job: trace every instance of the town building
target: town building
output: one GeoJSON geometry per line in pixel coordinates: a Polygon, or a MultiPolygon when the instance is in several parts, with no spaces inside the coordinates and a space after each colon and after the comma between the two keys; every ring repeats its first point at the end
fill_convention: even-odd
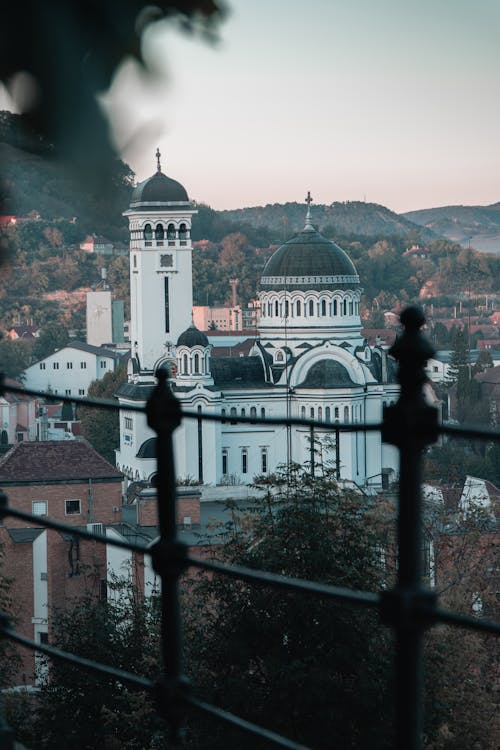
{"type": "Polygon", "coordinates": [[[365,487],[380,488],[383,478],[397,472],[396,450],[382,444],[380,432],[356,430],[356,424],[381,421],[383,405],[395,402],[398,394],[394,364],[382,346],[368,346],[361,332],[360,310],[361,283],[352,261],[342,249],[321,235],[312,224],[309,198],[304,230],[289,240],[272,255],[262,274],[259,293],[260,315],[257,340],[248,357],[212,357],[209,339],[192,323],[191,222],[195,210],[183,186],[162,173],[158,154],[157,173],[134,188],[129,209],[132,330],[128,381],[117,393],[122,407],[117,465],[130,480],[152,480],[156,471],[155,434],[147,427],[144,416],[126,407],[145,403],[154,385],[157,368],[174,366],[173,390],[182,407],[198,416],[183,422],[173,435],[177,475],[204,484],[251,483],[254,475],[270,473],[282,464],[315,462],[318,450],[327,461],[335,454],[340,477],[365,487]],[[316,429],[312,438],[309,426],[291,427],[237,421],[240,416],[252,419],[268,417],[314,419],[332,426],[337,422],[352,424],[352,429],[332,439],[333,431],[316,429]],[[223,416],[223,422],[211,422],[201,419],[205,413],[223,416]]]}
{"type": "MultiPolygon", "coordinates": [[[[5,450],[7,446],[26,441],[37,440],[37,416],[38,404],[37,399],[27,394],[20,394],[7,391],[0,396],[0,449],[5,450]]],[[[22,387],[21,383],[6,378],[6,385],[22,387]]]]}
{"type": "MultiPolygon", "coordinates": [[[[104,459],[85,441],[24,442],[11,448],[0,460],[0,486],[7,496],[10,506],[35,516],[46,516],[69,525],[104,534],[106,525],[121,523],[122,489],[122,474],[104,459]]],[[[108,563],[113,560],[113,551],[92,541],[79,540],[69,532],[57,532],[7,516],[0,527],[0,541],[4,551],[2,575],[12,580],[11,591],[16,629],[25,636],[40,642],[47,642],[53,608],[64,605],[73,597],[81,595],[91,578],[106,593],[108,563]]],[[[32,685],[40,676],[40,666],[31,652],[22,650],[22,667],[14,682],[18,685],[32,685]]]]}
{"type": "Polygon", "coordinates": [[[102,379],[107,372],[112,372],[120,362],[120,353],[118,352],[77,341],[73,341],[66,346],[29,366],[24,373],[24,385],[30,389],[43,391],[57,395],[76,396],[86,396],[90,385],[93,381],[102,379]]]}

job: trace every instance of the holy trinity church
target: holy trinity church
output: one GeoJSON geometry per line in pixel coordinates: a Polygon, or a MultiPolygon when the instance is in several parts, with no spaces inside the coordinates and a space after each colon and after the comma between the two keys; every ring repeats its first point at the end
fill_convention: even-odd
{"type": "Polygon", "coordinates": [[[176,468],[179,478],[191,478],[203,484],[250,483],[255,475],[273,472],[280,463],[311,463],[311,432],[307,426],[286,427],[259,423],[238,423],[237,416],[310,418],[326,424],[350,423],[353,431],[339,433],[336,446],[333,432],[315,428],[314,443],[335,461],[340,478],[353,481],[362,487],[381,487],[382,477],[397,469],[395,450],[381,443],[380,432],[356,432],[356,423],[381,421],[383,404],[395,401],[398,393],[393,364],[383,348],[367,346],[361,334],[360,305],[361,283],[352,261],[340,247],[320,234],[312,223],[309,199],[303,230],[283,244],[270,258],[262,273],[258,294],[261,310],[258,338],[248,357],[212,357],[208,337],[192,324],[192,249],[190,230],[195,208],[183,186],[161,172],[160,156],[157,151],[157,172],[134,188],[127,214],[130,230],[131,354],[127,382],[120,390],[120,447],[117,453],[117,466],[131,481],[152,479],[156,471],[156,440],[143,415],[126,407],[145,403],[155,383],[156,368],[174,364],[172,388],[182,407],[198,416],[184,420],[174,434],[176,468]],[[225,417],[221,422],[204,421],[201,415],[211,413],[225,417]]]}

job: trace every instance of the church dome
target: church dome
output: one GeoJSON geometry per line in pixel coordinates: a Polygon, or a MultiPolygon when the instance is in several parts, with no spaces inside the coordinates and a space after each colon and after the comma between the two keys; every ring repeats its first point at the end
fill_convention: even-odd
{"type": "Polygon", "coordinates": [[[189,328],[182,333],[180,335],[177,342],[177,346],[185,346],[190,347],[199,346],[206,347],[210,345],[206,335],[192,324],[189,328]]]}
{"type": "Polygon", "coordinates": [[[167,176],[161,171],[160,154],[158,149],[156,153],[157,165],[157,170],[155,174],[137,185],[133,192],[131,197],[130,208],[142,208],[147,209],[163,203],[168,204],[176,203],[185,204],[189,203],[189,198],[186,190],[179,182],[167,176]]]}
{"type": "Polygon", "coordinates": [[[161,172],[157,172],[156,174],[140,183],[134,190],[132,194],[130,206],[132,208],[144,205],[151,205],[161,203],[188,203],[189,199],[186,190],[179,182],[168,177],[161,172]]]}
{"type": "Polygon", "coordinates": [[[264,269],[261,279],[262,291],[283,289],[294,290],[350,289],[359,286],[359,279],[355,266],[345,252],[337,245],[323,236],[308,222],[303,230],[284,244],[271,256],[264,269]]]}

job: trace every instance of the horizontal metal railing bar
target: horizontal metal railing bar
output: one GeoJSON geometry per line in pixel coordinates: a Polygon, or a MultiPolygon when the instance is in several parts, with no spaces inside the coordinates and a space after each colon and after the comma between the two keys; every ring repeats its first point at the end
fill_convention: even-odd
{"type": "Polygon", "coordinates": [[[440,433],[458,438],[463,437],[475,438],[487,440],[500,440],[500,432],[499,428],[489,427],[484,427],[477,425],[466,425],[462,426],[458,425],[441,424],[438,429],[440,433]]]}
{"type": "MultiPolygon", "coordinates": [[[[279,426],[302,426],[331,431],[337,430],[354,432],[378,431],[382,430],[382,423],[334,423],[301,418],[281,417],[259,417],[222,415],[213,413],[202,413],[187,410],[179,412],[182,418],[193,419],[202,419],[208,421],[231,423],[264,424],[279,426]]],[[[111,399],[93,399],[86,397],[69,396],[50,393],[43,391],[10,385],[0,382],[0,393],[3,391],[34,396],[64,403],[73,403],[96,408],[119,411],[132,411],[145,414],[145,407],[132,404],[122,405],[111,399]]],[[[500,431],[496,428],[476,426],[440,424],[437,429],[438,433],[459,437],[469,437],[488,440],[500,440],[500,431]]]]}
{"type": "Polygon", "coordinates": [[[8,508],[0,514],[1,515],[14,517],[26,521],[31,524],[73,535],[85,539],[116,547],[141,553],[145,553],[147,549],[146,547],[130,542],[123,541],[115,538],[86,531],[74,527],[42,516],[36,516],[14,509],[8,508]]]}
{"type": "Polygon", "coordinates": [[[45,644],[39,643],[20,634],[8,627],[2,627],[0,624],[0,633],[11,640],[25,647],[44,654],[49,657],[60,659],[82,668],[102,675],[106,675],[115,679],[121,682],[127,683],[138,689],[148,690],[153,690],[157,684],[154,681],[135,674],[70,653],[58,648],[45,644]]]}
{"type": "Polygon", "coordinates": [[[315,595],[324,598],[336,599],[350,604],[371,607],[380,606],[381,598],[379,594],[351,589],[285,576],[264,571],[255,570],[250,568],[201,559],[188,554],[183,559],[191,566],[249,582],[258,583],[273,587],[302,593],[315,595]]]}
{"type": "MultiPolygon", "coordinates": [[[[234,416],[205,412],[200,413],[182,409],[179,416],[188,419],[202,419],[209,421],[228,423],[266,424],[278,426],[292,425],[297,426],[312,427],[325,430],[354,431],[379,431],[382,427],[382,423],[337,423],[318,421],[312,419],[283,417],[256,417],[238,415],[234,416]]],[[[7,391],[23,395],[28,395],[64,403],[75,404],[114,411],[132,411],[140,413],[146,413],[146,407],[131,404],[121,405],[115,400],[61,395],[33,389],[8,385],[0,383],[0,392],[7,391]]]]}
{"type": "Polygon", "coordinates": [[[500,622],[485,620],[476,617],[438,608],[434,609],[424,615],[427,622],[435,624],[440,622],[451,626],[474,630],[498,636],[500,636],[500,622]]]}
{"type": "Polygon", "coordinates": [[[214,718],[234,726],[243,731],[252,735],[268,741],[287,750],[311,750],[311,748],[298,743],[272,731],[263,728],[231,713],[206,702],[189,695],[181,696],[184,702],[200,711],[209,715],[214,718]]]}
{"type": "Polygon", "coordinates": [[[116,399],[103,399],[62,395],[34,389],[9,385],[4,382],[0,381],[0,393],[7,392],[15,393],[21,395],[28,395],[45,399],[51,401],[88,406],[92,407],[118,411],[123,410],[141,412],[145,413],[145,407],[132,405],[120,406],[116,399]]]}

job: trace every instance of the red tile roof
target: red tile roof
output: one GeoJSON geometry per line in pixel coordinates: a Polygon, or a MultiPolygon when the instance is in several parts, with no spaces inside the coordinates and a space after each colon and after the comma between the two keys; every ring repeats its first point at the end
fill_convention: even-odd
{"type": "Polygon", "coordinates": [[[10,484],[62,480],[107,480],[114,481],[121,480],[124,475],[103,458],[86,442],[82,440],[66,441],[23,442],[10,449],[0,460],[0,484],[10,484]]]}

